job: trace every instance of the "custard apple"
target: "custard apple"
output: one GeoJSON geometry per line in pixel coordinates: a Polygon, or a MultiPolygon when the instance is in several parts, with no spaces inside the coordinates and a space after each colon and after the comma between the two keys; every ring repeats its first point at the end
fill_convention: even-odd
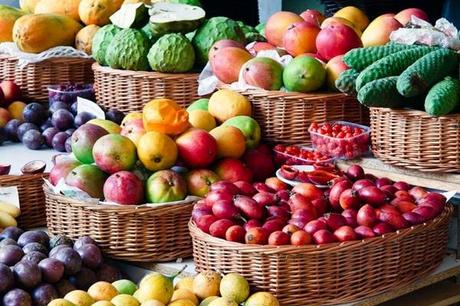
{"type": "Polygon", "coordinates": [[[95,60],[101,65],[106,66],[107,62],[106,63],[105,59],[107,48],[116,34],[122,30],[113,24],[108,25],[104,26],[98,30],[93,38],[92,50],[92,54],[95,60]]]}
{"type": "Polygon", "coordinates": [[[167,34],[163,36],[153,45],[148,54],[148,60],[152,70],[167,73],[176,73],[189,71],[193,68],[195,60],[195,53],[192,45],[188,39],[182,34],[175,33],[171,34],[167,34]]]}
{"type": "Polygon", "coordinates": [[[105,60],[110,67],[117,69],[133,70],[138,71],[143,71],[147,70],[149,66],[148,63],[147,56],[149,49],[149,40],[141,31],[134,29],[124,29],[117,33],[107,49],[105,60]]]}

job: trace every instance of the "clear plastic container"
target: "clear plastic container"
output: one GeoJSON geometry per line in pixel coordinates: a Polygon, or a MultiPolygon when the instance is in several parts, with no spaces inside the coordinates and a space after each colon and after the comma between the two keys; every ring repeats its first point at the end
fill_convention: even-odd
{"type": "Polygon", "coordinates": [[[80,97],[94,101],[95,97],[94,89],[92,84],[64,84],[60,85],[52,85],[48,86],[49,101],[50,107],[53,103],[58,102],[64,102],[70,106],[77,101],[77,97],[80,97]]]}
{"type": "Polygon", "coordinates": [[[341,121],[333,121],[329,122],[331,125],[338,124],[361,128],[364,132],[361,134],[353,137],[345,138],[338,138],[320,134],[320,133],[309,130],[313,147],[319,152],[336,158],[345,159],[351,159],[359,157],[369,152],[370,138],[370,129],[369,127],[349,122],[341,121]]]}
{"type": "Polygon", "coordinates": [[[277,148],[277,146],[273,149],[274,153],[275,163],[280,166],[283,165],[306,165],[321,164],[334,163],[335,158],[319,153],[324,156],[314,159],[309,159],[301,156],[303,151],[312,152],[316,151],[313,148],[299,145],[295,145],[291,146],[285,146],[288,147],[297,147],[299,151],[299,155],[296,155],[285,152],[283,152],[277,148]]]}

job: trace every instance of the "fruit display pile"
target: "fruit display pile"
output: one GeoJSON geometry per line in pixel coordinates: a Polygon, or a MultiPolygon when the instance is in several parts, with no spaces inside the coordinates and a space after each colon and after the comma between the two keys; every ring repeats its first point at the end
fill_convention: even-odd
{"type": "Polygon", "coordinates": [[[74,306],[78,305],[113,306],[195,306],[199,305],[204,306],[235,306],[239,305],[256,306],[263,302],[263,305],[279,306],[278,300],[268,292],[256,292],[251,295],[249,284],[244,277],[236,273],[227,274],[222,276],[218,273],[213,271],[204,271],[199,273],[194,277],[184,277],[173,284],[174,279],[179,275],[167,276],[157,273],[148,274],[137,284],[125,279],[116,281],[112,284],[108,282],[97,282],[90,287],[87,292],[80,290],[69,292],[64,298],[52,300],[47,306],[74,306]]]}
{"type": "Polygon", "coordinates": [[[265,245],[298,245],[323,244],[371,238],[426,222],[438,216],[443,210],[447,200],[443,195],[427,191],[420,187],[414,187],[404,182],[393,182],[387,178],[379,178],[365,173],[360,166],[354,165],[349,167],[345,173],[331,172],[329,178],[330,188],[320,188],[311,183],[300,183],[290,190],[281,182],[268,186],[262,183],[251,185],[246,183],[234,184],[227,182],[218,182],[211,185],[211,190],[204,199],[196,203],[191,218],[201,230],[215,237],[241,243],[265,245]]]}
{"type": "Polygon", "coordinates": [[[293,145],[285,146],[287,145],[278,144],[273,148],[275,163],[280,166],[283,165],[300,165],[323,164],[333,163],[334,159],[328,155],[323,154],[310,148],[301,146],[293,145]]]}
{"type": "MultiPolygon", "coordinates": [[[[0,144],[6,141],[15,142],[22,142],[28,149],[37,150],[45,147],[52,148],[59,152],[71,152],[70,140],[74,130],[87,122],[92,122],[97,124],[100,120],[96,119],[94,115],[88,112],[77,112],[76,91],[80,95],[81,89],[80,85],[67,84],[55,87],[50,93],[50,103],[48,108],[46,104],[33,102],[28,104],[17,100],[20,98],[20,89],[13,81],[3,81],[4,87],[8,86],[7,93],[14,93],[12,97],[7,96],[1,105],[5,106],[5,108],[0,107],[0,144]]],[[[105,115],[114,122],[120,123],[123,117],[122,113],[115,110],[109,110],[105,115]]]]}
{"type": "Polygon", "coordinates": [[[263,29],[267,42],[259,42],[249,45],[247,50],[239,41],[224,40],[215,43],[209,54],[209,60],[214,74],[221,82],[229,84],[239,80],[241,70],[241,78],[246,84],[268,90],[278,90],[283,87],[288,91],[304,93],[327,89],[333,91],[337,90],[335,82],[340,73],[349,69],[347,63],[343,61],[343,55],[349,51],[356,48],[383,45],[390,41],[390,35],[393,31],[406,25],[413,14],[424,20],[428,20],[428,16],[422,11],[418,9],[407,9],[396,14],[386,14],[378,17],[371,22],[363,11],[355,7],[349,6],[336,12],[332,17],[326,18],[319,12],[315,10],[307,10],[300,15],[285,11],[277,12],[269,18],[263,29]],[[282,64],[272,58],[256,54],[268,50],[272,50],[278,52],[279,56],[290,55],[293,59],[282,64]]]}
{"type": "Polygon", "coordinates": [[[24,231],[16,227],[7,227],[0,234],[0,294],[2,305],[45,306],[54,299],[66,296],[77,290],[86,290],[98,281],[113,282],[122,279],[122,273],[114,267],[104,262],[104,259],[99,248],[91,238],[85,237],[80,238],[74,242],[65,236],[57,236],[51,237],[43,231],[24,231]]]}
{"type": "Polygon", "coordinates": [[[79,127],[71,136],[71,145],[73,156],[59,158],[50,173],[50,182],[56,186],[62,178],[67,185],[79,188],[95,198],[126,205],[180,201],[191,195],[203,197],[208,193],[210,184],[220,180],[253,182],[251,180],[262,180],[274,174],[274,164],[271,151],[267,146],[259,144],[261,131],[257,122],[251,116],[251,104],[243,95],[229,90],[222,90],[215,93],[209,99],[201,99],[190,105],[188,109],[181,108],[171,99],[155,99],[145,105],[142,113],[130,113],[122,120],[121,127],[110,121],[91,121],[79,127]]]}
{"type": "Polygon", "coordinates": [[[348,94],[357,95],[358,100],[364,105],[370,107],[406,107],[425,110],[430,116],[443,116],[457,111],[460,101],[459,56],[455,51],[446,48],[417,45],[401,45],[392,43],[384,46],[371,47],[351,50],[343,58],[344,62],[351,68],[340,74],[336,82],[337,87],[342,91],[348,94]]]}

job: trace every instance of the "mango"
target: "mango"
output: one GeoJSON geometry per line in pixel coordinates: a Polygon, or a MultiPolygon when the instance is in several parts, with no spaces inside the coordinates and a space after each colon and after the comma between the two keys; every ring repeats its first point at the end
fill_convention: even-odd
{"type": "Polygon", "coordinates": [[[373,20],[366,29],[363,33],[361,37],[364,47],[377,46],[384,45],[390,41],[390,33],[404,26],[400,22],[393,17],[388,15],[382,15],[373,20]]]}
{"type": "Polygon", "coordinates": [[[16,221],[12,216],[5,212],[1,211],[0,212],[0,228],[4,228],[12,226],[17,226],[17,222],[16,221]]]}
{"type": "Polygon", "coordinates": [[[15,218],[19,217],[19,216],[21,213],[20,209],[17,207],[11,204],[3,202],[0,202],[0,212],[4,212],[10,215],[15,218]]]}
{"type": "Polygon", "coordinates": [[[66,16],[71,18],[77,21],[80,21],[78,10],[79,5],[81,0],[62,0],[58,1],[54,0],[40,0],[35,7],[34,14],[57,14],[66,16]]]}
{"type": "Polygon", "coordinates": [[[19,3],[21,10],[26,13],[31,14],[29,13],[34,13],[35,8],[37,4],[40,0],[20,0],[19,3]]]}
{"type": "Polygon", "coordinates": [[[24,15],[25,13],[13,7],[4,5],[0,5],[0,42],[13,41],[13,26],[17,19],[24,15]]]}
{"type": "Polygon", "coordinates": [[[96,33],[100,28],[99,26],[95,25],[89,25],[80,30],[76,36],[75,43],[76,49],[81,50],[85,52],[90,55],[92,54],[92,46],[93,38],[96,33]]]}
{"type": "Polygon", "coordinates": [[[60,15],[48,14],[35,14],[33,15],[26,15],[19,18],[14,25],[13,30],[13,40],[21,51],[32,53],[39,53],[57,46],[73,46],[76,35],[82,28],[80,24],[72,18],[60,15]]]}
{"type": "Polygon", "coordinates": [[[94,24],[100,26],[102,26],[110,23],[109,17],[114,13],[119,10],[122,4],[123,4],[123,0],[81,0],[79,7],[79,14],[82,21],[84,23],[87,25],[94,24]]]}

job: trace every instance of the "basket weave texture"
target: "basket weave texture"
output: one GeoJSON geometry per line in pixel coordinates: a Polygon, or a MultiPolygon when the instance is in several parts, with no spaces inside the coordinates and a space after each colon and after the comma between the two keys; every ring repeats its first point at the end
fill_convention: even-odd
{"type": "Polygon", "coordinates": [[[42,62],[29,64],[22,68],[18,66],[18,58],[0,53],[0,80],[13,80],[21,87],[21,91],[24,98],[36,102],[48,102],[48,92],[47,87],[50,85],[68,83],[93,83],[93,73],[91,67],[94,60],[90,59],[65,57],[48,59],[42,62]]]}
{"type": "Polygon", "coordinates": [[[49,231],[54,234],[63,234],[75,239],[82,236],[88,235],[96,241],[106,256],[117,259],[135,262],[164,262],[192,256],[192,243],[188,231],[188,223],[194,203],[193,202],[168,206],[152,207],[115,206],[92,204],[53,193],[47,186],[43,186],[46,198],[46,204],[47,226],[49,231]]]}
{"type": "Polygon", "coordinates": [[[43,179],[48,177],[48,174],[35,174],[13,175],[4,175],[0,176],[0,187],[11,187],[16,186],[18,189],[20,204],[21,215],[17,218],[18,226],[24,229],[39,227],[46,225],[45,202],[45,198],[42,187],[43,183],[43,179]]]}
{"type": "Polygon", "coordinates": [[[276,295],[282,305],[296,306],[334,304],[344,303],[360,299],[405,285],[428,273],[438,266],[444,257],[447,246],[449,218],[454,208],[449,204],[440,216],[427,223],[382,236],[361,241],[302,247],[292,246],[271,246],[249,245],[231,242],[213,237],[201,231],[193,222],[188,223],[193,241],[193,252],[197,271],[213,269],[223,273],[238,272],[247,278],[253,289],[269,291],[276,295]]]}
{"type": "Polygon", "coordinates": [[[422,171],[439,172],[460,172],[460,114],[455,114],[442,117],[432,117],[424,112],[415,110],[400,110],[385,108],[371,108],[372,149],[376,157],[385,162],[394,165],[422,171]]]}
{"type": "Polygon", "coordinates": [[[198,78],[199,74],[195,73],[179,74],[167,74],[155,72],[143,72],[113,69],[109,67],[100,66],[97,62],[93,66],[94,73],[96,98],[99,104],[108,109],[117,109],[125,113],[142,111],[143,105],[155,98],[166,98],[174,100],[182,107],[186,107],[193,101],[200,98],[197,93],[198,87],[198,78]]]}
{"type": "MultiPolygon", "coordinates": [[[[347,121],[365,125],[369,124],[369,114],[368,109],[361,105],[355,98],[339,93],[317,93],[313,94],[291,93],[276,91],[252,90],[238,91],[248,98],[253,107],[253,116],[261,126],[263,140],[273,143],[302,144],[311,145],[310,135],[308,129],[313,122],[337,121],[347,121]]],[[[221,87],[229,88],[225,85],[221,87]]]]}

